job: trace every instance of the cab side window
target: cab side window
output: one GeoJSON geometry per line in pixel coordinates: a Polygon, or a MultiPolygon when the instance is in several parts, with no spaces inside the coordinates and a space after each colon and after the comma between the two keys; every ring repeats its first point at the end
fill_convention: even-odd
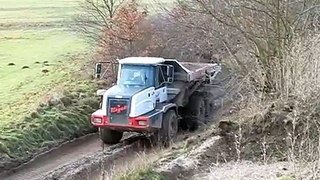
{"type": "Polygon", "coordinates": [[[167,66],[161,66],[162,73],[163,75],[164,81],[166,81],[168,77],[167,76],[167,72],[166,74],[167,70],[167,66]]]}
{"type": "Polygon", "coordinates": [[[158,66],[157,69],[156,74],[157,72],[157,88],[164,87],[165,85],[165,76],[163,70],[163,66],[158,66]]]}

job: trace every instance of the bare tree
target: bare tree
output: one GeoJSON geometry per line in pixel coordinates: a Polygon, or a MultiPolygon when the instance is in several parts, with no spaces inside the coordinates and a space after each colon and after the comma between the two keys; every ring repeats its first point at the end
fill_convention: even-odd
{"type": "Polygon", "coordinates": [[[246,62],[233,55],[236,50],[238,45],[245,46],[249,51],[256,61],[257,67],[261,70],[263,78],[262,86],[266,92],[277,91],[283,89],[284,81],[283,73],[284,56],[286,52],[290,51],[293,40],[296,36],[302,36],[311,33],[317,32],[318,27],[320,0],[291,0],[287,1],[281,0],[247,0],[243,1],[237,0],[207,0],[185,1],[178,0],[178,8],[174,9],[171,14],[176,24],[179,25],[180,30],[184,30],[183,35],[189,33],[188,40],[181,38],[188,47],[199,47],[200,44],[204,44],[200,49],[206,49],[206,47],[217,49],[217,46],[211,46],[208,44],[215,44],[219,46],[224,46],[229,53],[234,56],[235,63],[240,69],[243,75],[247,75],[251,68],[245,66],[246,62]]]}
{"type": "Polygon", "coordinates": [[[76,30],[89,39],[96,48],[96,54],[93,59],[93,61],[105,61],[103,68],[105,73],[103,77],[111,77],[113,81],[116,75],[117,63],[117,59],[129,56],[135,56],[145,54],[149,43],[144,42],[150,29],[146,25],[142,26],[143,23],[148,14],[147,9],[140,8],[136,0],[86,0],[82,5],[83,13],[76,18],[77,24],[76,30]]]}
{"type": "Polygon", "coordinates": [[[74,19],[78,25],[74,29],[79,32],[86,37],[91,41],[95,43],[99,46],[102,46],[106,44],[105,39],[101,38],[106,28],[112,28],[112,23],[111,21],[115,16],[120,7],[125,3],[125,0],[86,0],[81,4],[81,9],[82,13],[74,19]]]}
{"type": "Polygon", "coordinates": [[[153,23],[156,30],[155,35],[160,47],[158,47],[158,53],[164,54],[164,56],[169,56],[173,58],[183,59],[185,61],[208,62],[218,62],[223,58],[237,51],[237,47],[236,45],[240,37],[233,32],[224,33],[224,27],[220,26],[212,17],[198,10],[201,8],[196,1],[178,1],[174,9],[162,7],[162,12],[168,12],[161,15],[163,16],[155,18],[153,23]],[[234,45],[228,45],[231,39],[234,45]]]}

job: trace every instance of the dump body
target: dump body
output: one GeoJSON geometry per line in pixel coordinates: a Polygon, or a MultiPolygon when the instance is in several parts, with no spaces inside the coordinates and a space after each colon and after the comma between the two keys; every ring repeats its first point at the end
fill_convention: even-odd
{"type": "Polygon", "coordinates": [[[167,60],[163,63],[175,66],[174,67],[174,80],[172,84],[168,84],[168,92],[169,100],[173,103],[177,104],[178,107],[182,107],[186,106],[189,102],[189,98],[194,92],[196,90],[204,83],[210,81],[215,78],[216,74],[220,72],[222,68],[218,64],[202,63],[180,62],[176,60],[167,60]]]}
{"type": "Polygon", "coordinates": [[[175,76],[179,76],[178,77],[176,80],[180,81],[184,81],[188,82],[197,81],[204,79],[208,73],[216,71],[220,71],[220,67],[218,64],[204,63],[198,63],[184,62],[180,62],[176,60],[166,60],[165,64],[170,64],[174,66],[175,70],[175,76]]]}

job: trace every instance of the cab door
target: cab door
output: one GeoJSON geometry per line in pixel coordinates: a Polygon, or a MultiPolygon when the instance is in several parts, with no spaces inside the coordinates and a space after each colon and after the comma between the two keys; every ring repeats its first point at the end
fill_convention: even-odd
{"type": "Polygon", "coordinates": [[[165,65],[159,65],[157,66],[156,75],[155,91],[155,95],[156,103],[161,103],[167,101],[168,97],[167,94],[166,77],[166,72],[167,66],[165,65]]]}

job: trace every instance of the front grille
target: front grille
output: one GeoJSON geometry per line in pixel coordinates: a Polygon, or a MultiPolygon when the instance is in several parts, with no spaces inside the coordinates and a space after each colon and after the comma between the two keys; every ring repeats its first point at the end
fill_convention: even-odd
{"type": "Polygon", "coordinates": [[[110,118],[110,123],[113,124],[127,125],[129,124],[128,120],[129,114],[129,99],[115,99],[111,98],[113,99],[109,99],[109,109],[108,113],[110,118]]]}

